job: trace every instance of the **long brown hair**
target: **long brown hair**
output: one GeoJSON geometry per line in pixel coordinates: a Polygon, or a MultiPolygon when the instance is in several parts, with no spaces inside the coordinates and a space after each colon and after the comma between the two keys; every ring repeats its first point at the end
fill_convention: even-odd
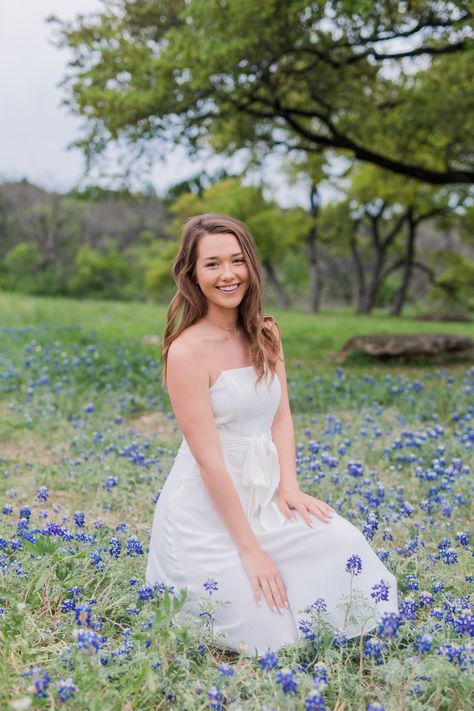
{"type": "Polygon", "coordinates": [[[251,345],[250,354],[252,363],[257,373],[257,383],[263,378],[267,369],[274,378],[279,351],[279,342],[272,330],[273,323],[280,333],[278,325],[272,316],[263,314],[262,307],[262,271],[253,237],[247,227],[237,219],[226,215],[209,213],[188,218],[184,224],[180,238],[179,250],[173,262],[171,274],[176,284],[177,290],[169,305],[167,313],[167,321],[163,337],[162,356],[163,360],[162,385],[166,384],[167,356],[171,343],[188,327],[199,321],[207,314],[208,302],[196,281],[196,272],[197,250],[199,241],[205,234],[229,233],[235,236],[239,242],[249,271],[249,286],[239,306],[237,325],[241,327],[251,345]]]}

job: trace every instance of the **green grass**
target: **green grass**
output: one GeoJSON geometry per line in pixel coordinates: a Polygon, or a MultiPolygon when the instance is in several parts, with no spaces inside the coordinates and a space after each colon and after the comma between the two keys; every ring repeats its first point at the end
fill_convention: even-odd
{"type": "MultiPolygon", "coordinates": [[[[298,311],[264,307],[265,312],[270,313],[277,319],[282,331],[287,371],[291,372],[296,368],[308,374],[334,368],[331,358],[350,337],[375,333],[444,333],[466,335],[474,339],[474,323],[437,323],[414,320],[410,317],[391,318],[379,310],[370,316],[356,314],[348,308],[333,310],[323,310],[317,314],[309,314],[298,311]]],[[[85,332],[96,329],[104,341],[124,340],[135,348],[145,348],[147,352],[156,352],[157,347],[151,348],[140,343],[145,335],[161,336],[165,327],[167,305],[37,297],[30,297],[12,293],[0,292],[0,327],[26,327],[31,325],[48,324],[55,327],[80,325],[85,332]]],[[[359,359],[351,362],[351,369],[381,369],[394,368],[394,364],[359,359]]],[[[410,370],[414,365],[397,363],[394,369],[410,370]]],[[[413,367],[426,367],[429,362],[420,362],[413,367]]],[[[62,337],[67,339],[67,334],[63,332],[62,337]]]]}

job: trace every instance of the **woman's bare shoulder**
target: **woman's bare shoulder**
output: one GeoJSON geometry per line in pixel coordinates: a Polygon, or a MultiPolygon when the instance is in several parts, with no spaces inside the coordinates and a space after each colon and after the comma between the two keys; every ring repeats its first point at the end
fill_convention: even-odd
{"type": "Polygon", "coordinates": [[[183,330],[172,342],[168,350],[168,358],[176,356],[180,359],[184,359],[189,358],[190,360],[206,358],[206,354],[204,332],[199,323],[195,323],[183,330]]]}

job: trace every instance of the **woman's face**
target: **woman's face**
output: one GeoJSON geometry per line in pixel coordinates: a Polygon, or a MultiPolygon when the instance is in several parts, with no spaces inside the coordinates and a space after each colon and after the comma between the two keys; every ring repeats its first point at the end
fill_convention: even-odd
{"type": "Polygon", "coordinates": [[[203,293],[211,304],[223,308],[234,308],[238,307],[248,289],[250,277],[248,268],[238,240],[232,233],[219,233],[217,234],[206,234],[198,241],[196,269],[196,279],[203,293]],[[224,290],[219,287],[234,287],[230,290],[224,290]]]}

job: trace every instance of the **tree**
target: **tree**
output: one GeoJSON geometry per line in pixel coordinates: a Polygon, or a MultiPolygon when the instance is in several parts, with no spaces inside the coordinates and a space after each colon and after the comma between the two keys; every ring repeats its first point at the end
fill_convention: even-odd
{"type": "Polygon", "coordinates": [[[123,141],[142,153],[151,140],[172,141],[195,150],[205,145],[229,155],[244,147],[264,154],[277,150],[309,153],[329,148],[393,172],[435,185],[474,182],[474,118],[472,8],[470,0],[402,2],[395,0],[329,0],[317,3],[306,0],[259,0],[258,4],[241,0],[117,0],[105,4],[96,15],[80,16],[70,24],[51,17],[58,30],[58,43],[74,52],[65,81],[69,109],[85,119],[85,134],[74,143],[84,151],[89,166],[112,141],[123,141]]]}
{"type": "Polygon", "coordinates": [[[349,176],[352,182],[346,187],[339,180],[339,189],[345,192],[344,199],[324,211],[323,226],[327,239],[334,241],[346,240],[352,254],[357,287],[357,312],[370,313],[375,305],[377,297],[390,274],[402,269],[402,278],[391,307],[391,315],[400,315],[407,298],[410,281],[415,268],[428,270],[428,266],[416,259],[416,242],[419,226],[425,221],[440,218],[453,221],[455,206],[467,198],[468,191],[461,189],[456,193],[445,188],[438,188],[413,180],[408,180],[372,165],[355,165],[349,176]],[[403,242],[404,231],[406,236],[403,242]]]}

